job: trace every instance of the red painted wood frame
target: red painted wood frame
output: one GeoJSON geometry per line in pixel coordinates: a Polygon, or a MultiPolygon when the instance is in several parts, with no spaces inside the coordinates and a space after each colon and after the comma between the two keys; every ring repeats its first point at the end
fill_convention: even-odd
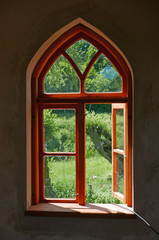
{"type": "Polygon", "coordinates": [[[128,172],[128,156],[127,158],[128,151],[128,147],[127,146],[128,142],[127,119],[128,119],[127,112],[127,103],[122,103],[124,104],[118,103],[120,104],[112,104],[112,192],[113,196],[117,198],[122,201],[122,202],[127,203],[128,196],[127,193],[128,172]],[[117,140],[117,121],[116,117],[118,109],[123,110],[123,149],[118,149],[117,143],[116,138],[117,140]],[[123,168],[124,188],[124,192],[123,194],[118,191],[119,190],[117,186],[120,183],[117,183],[117,176],[119,176],[119,156],[120,154],[123,158],[123,168]]]}
{"type": "Polygon", "coordinates": [[[132,81],[130,69],[124,59],[120,54],[110,43],[93,31],[82,25],[78,23],[78,25],[67,31],[47,49],[37,64],[32,75],[32,204],[36,204],[44,200],[41,193],[42,191],[40,186],[43,177],[40,162],[40,153],[41,151],[39,131],[41,125],[40,118],[40,106],[43,108],[57,104],[64,106],[63,104],[78,104],[77,108],[79,113],[76,138],[78,137],[79,150],[78,159],[78,167],[79,173],[77,173],[79,177],[78,187],[79,195],[76,199],[81,205],[85,205],[85,130],[85,103],[127,103],[128,115],[128,127],[127,131],[128,139],[128,160],[127,173],[128,177],[126,185],[127,185],[127,205],[132,206],[132,81]],[[89,71],[99,56],[102,53],[110,60],[117,70],[122,78],[122,92],[90,93],[86,93],[84,90],[84,83],[89,71]],[[48,94],[44,93],[44,79],[49,69],[61,54],[71,63],[80,80],[80,93],[64,93],[48,94]],[[84,73],[82,74],[70,56],[65,52],[67,48],[80,39],[84,39],[96,47],[98,51],[94,56],[88,65],[84,73]]]}
{"type": "Polygon", "coordinates": [[[78,168],[79,164],[79,135],[80,133],[78,129],[79,123],[78,115],[79,117],[78,109],[78,105],[76,104],[39,104],[39,153],[39,170],[40,174],[39,185],[39,196],[40,202],[68,202],[72,203],[74,202],[78,202],[78,198],[79,194],[78,195],[79,189],[79,178],[78,176],[79,172],[78,168]],[[76,160],[75,159],[76,173],[76,198],[74,199],[69,199],[63,198],[65,199],[57,198],[52,198],[54,199],[49,198],[45,198],[44,187],[44,160],[45,156],[75,156],[76,160]],[[76,148],[75,152],[45,152],[44,149],[44,112],[42,112],[46,109],[59,110],[64,109],[75,110],[75,144],[76,148]]]}

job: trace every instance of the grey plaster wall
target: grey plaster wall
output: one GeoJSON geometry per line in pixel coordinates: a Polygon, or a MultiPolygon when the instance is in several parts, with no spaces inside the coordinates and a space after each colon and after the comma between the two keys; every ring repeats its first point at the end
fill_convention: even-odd
{"type": "Polygon", "coordinates": [[[135,210],[150,222],[159,232],[159,65],[159,29],[158,24],[159,0],[97,0],[66,0],[29,0],[25,1],[19,0],[12,1],[6,0],[1,0],[0,5],[1,12],[0,17],[0,56],[0,79],[1,83],[0,92],[0,107],[1,111],[0,124],[0,240],[61,240],[65,239],[88,240],[106,239],[113,240],[154,240],[159,238],[138,219],[131,220],[117,219],[64,218],[28,217],[24,216],[26,183],[25,176],[26,167],[25,126],[25,75],[28,64],[40,46],[55,32],[62,27],[76,18],[81,17],[99,29],[109,37],[123,52],[127,57],[131,65],[134,72],[134,193],[135,210]]]}

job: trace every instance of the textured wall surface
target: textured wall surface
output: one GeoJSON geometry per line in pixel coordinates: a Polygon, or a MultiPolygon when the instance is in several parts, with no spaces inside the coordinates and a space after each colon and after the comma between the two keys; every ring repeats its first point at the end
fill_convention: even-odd
{"type": "Polygon", "coordinates": [[[66,0],[30,0],[24,1],[18,0],[12,1],[6,0],[1,0],[0,5],[1,12],[0,17],[0,51],[1,55],[0,64],[0,79],[1,83],[0,92],[0,107],[1,111],[0,126],[0,240],[61,240],[65,239],[88,240],[106,239],[113,240],[154,240],[159,238],[138,219],[129,220],[119,219],[64,218],[30,217],[24,216],[26,192],[26,154],[25,111],[26,97],[25,93],[26,83],[25,75],[28,64],[38,49],[52,34],[65,25],[78,17],[82,18],[99,29],[104,33],[121,49],[128,59],[132,67],[134,74],[134,194],[135,210],[150,222],[159,232],[159,65],[159,30],[158,25],[159,19],[158,15],[159,9],[159,4],[158,0],[117,0],[66,0]]]}

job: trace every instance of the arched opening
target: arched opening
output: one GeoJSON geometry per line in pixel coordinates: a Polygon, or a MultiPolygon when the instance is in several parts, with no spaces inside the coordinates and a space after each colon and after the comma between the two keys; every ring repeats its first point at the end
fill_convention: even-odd
{"type": "MultiPolygon", "coordinates": [[[[132,206],[132,75],[130,66],[117,48],[102,34],[100,34],[90,25],[81,19],[78,19],[78,24],[77,21],[69,25],[68,29],[54,35],[51,44],[47,44],[46,48],[36,60],[31,62],[29,69],[28,67],[27,76],[32,81],[27,83],[27,168],[27,206],[41,202],[75,202],[84,205],[86,201],[86,157],[85,150],[86,142],[85,138],[86,128],[85,120],[86,110],[90,104],[98,105],[111,104],[113,117],[112,148],[112,163],[113,195],[130,206],[132,206]],[[49,158],[56,158],[61,159],[74,158],[75,164],[75,190],[73,198],[59,198],[47,196],[46,192],[45,177],[46,169],[48,166],[49,158]],[[51,151],[49,148],[46,133],[47,131],[45,123],[46,119],[54,118],[58,111],[63,111],[67,112],[74,111],[74,141],[75,149],[64,149],[51,146],[51,151]],[[117,113],[122,110],[123,112],[123,147],[117,147],[117,113]],[[119,165],[122,160],[122,166],[123,190],[119,191],[119,165]],[[81,53],[77,47],[81,44],[81,53]],[[114,76],[108,78],[105,74],[114,76]],[[47,165],[45,160],[47,158],[47,165]]],[[[50,122],[49,128],[55,128],[50,122]]],[[[51,139],[52,142],[56,140],[51,139]]]]}

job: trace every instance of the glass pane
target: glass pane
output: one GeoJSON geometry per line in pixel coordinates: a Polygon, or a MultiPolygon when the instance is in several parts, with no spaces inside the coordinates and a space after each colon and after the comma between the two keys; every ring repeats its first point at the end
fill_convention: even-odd
{"type": "Polygon", "coordinates": [[[102,54],[100,56],[94,64],[91,69],[85,81],[85,92],[121,92],[122,88],[122,79],[121,77],[115,68],[109,60],[102,54]]]}
{"type": "Polygon", "coordinates": [[[120,192],[120,193],[124,194],[124,156],[119,154],[116,154],[116,192],[120,192]]]}
{"type": "Polygon", "coordinates": [[[75,110],[69,109],[44,109],[44,151],[47,152],[75,152],[75,110]]]}
{"type": "Polygon", "coordinates": [[[111,139],[112,130],[111,111],[111,104],[86,104],[86,202],[89,203],[120,203],[120,201],[112,196],[112,169],[111,150],[112,146],[111,139]]]}
{"type": "Polygon", "coordinates": [[[124,110],[122,109],[117,109],[116,112],[116,148],[122,150],[124,150],[124,118],[123,114],[124,110]]]}
{"type": "Polygon", "coordinates": [[[67,93],[80,92],[80,81],[76,73],[73,68],[67,60],[62,54],[55,62],[50,69],[47,74],[44,80],[44,92],[47,93],[67,93]]]}
{"type": "Polygon", "coordinates": [[[66,51],[76,64],[81,72],[81,73],[85,73],[84,72],[88,64],[92,58],[98,50],[92,45],[88,42],[82,39],[75,43],[70,47],[66,51]]]}
{"type": "Polygon", "coordinates": [[[44,188],[45,198],[75,198],[76,196],[76,188],[75,171],[76,173],[75,166],[75,157],[66,156],[62,157],[52,157],[48,156],[50,157],[44,157],[44,188]]]}

